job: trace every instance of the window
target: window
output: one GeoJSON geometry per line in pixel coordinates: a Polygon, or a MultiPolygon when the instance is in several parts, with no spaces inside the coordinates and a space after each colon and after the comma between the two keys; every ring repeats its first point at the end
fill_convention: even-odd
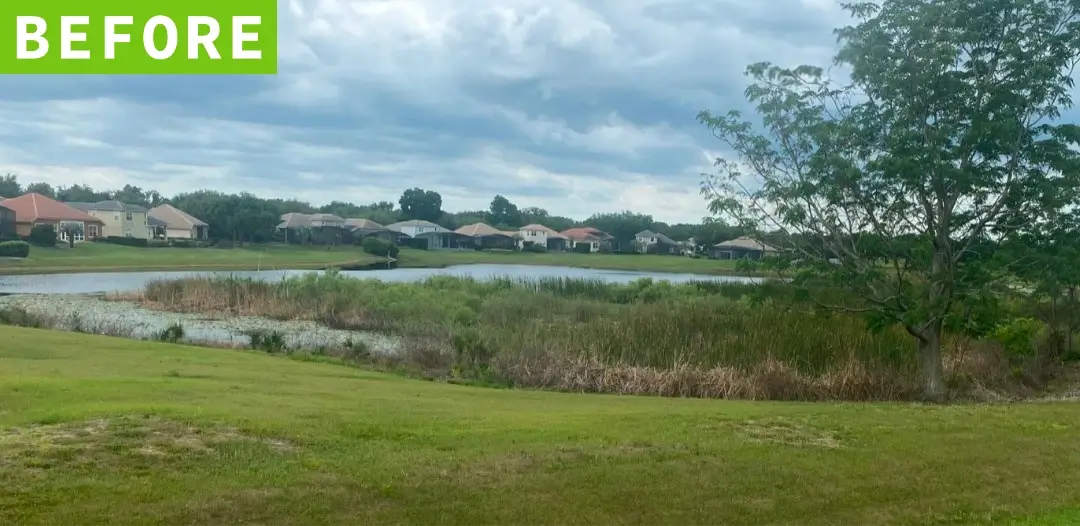
{"type": "Polygon", "coordinates": [[[132,221],[133,219],[133,215],[131,212],[127,212],[126,215],[126,220],[128,221],[132,221]]]}
{"type": "Polygon", "coordinates": [[[125,229],[124,233],[125,237],[134,237],[133,234],[133,230],[129,228],[130,229],[125,229]]]}
{"type": "Polygon", "coordinates": [[[87,225],[87,237],[91,238],[95,238],[99,236],[98,226],[94,224],[89,224],[91,225],[87,225]]]}
{"type": "Polygon", "coordinates": [[[114,220],[118,220],[117,221],[121,218],[120,217],[119,213],[115,213],[117,214],[114,214],[114,220]]]}

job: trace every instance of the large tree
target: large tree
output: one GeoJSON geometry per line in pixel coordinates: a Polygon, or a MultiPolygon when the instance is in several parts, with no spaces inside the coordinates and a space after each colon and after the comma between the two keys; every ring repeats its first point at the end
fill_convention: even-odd
{"type": "Polygon", "coordinates": [[[36,193],[51,198],[56,198],[56,191],[49,183],[43,182],[35,182],[27,185],[25,189],[25,193],[36,193]]]}
{"type": "Polygon", "coordinates": [[[868,312],[876,321],[898,323],[917,340],[926,397],[939,400],[945,392],[941,352],[943,331],[962,303],[983,297],[991,281],[984,252],[1028,222],[1044,221],[1075,200],[1078,174],[1077,155],[1070,147],[1078,141],[1077,126],[1057,122],[1061,111],[1070,106],[1071,72],[1080,50],[1076,0],[989,0],[975,3],[950,0],[888,0],[846,6],[857,22],[837,31],[842,45],[835,61],[851,75],[841,87],[829,82],[821,68],[805,66],[790,70],[762,63],[747,68],[754,81],[746,92],[761,122],[748,122],[736,110],[719,116],[705,111],[699,117],[727,147],[731,154],[717,160],[718,173],[702,180],[712,211],[739,220],[741,226],[786,233],[799,257],[810,264],[796,277],[851,290],[861,299],[858,304],[831,307],[868,312]],[[888,246],[903,238],[904,247],[888,246]]]}
{"type": "Polygon", "coordinates": [[[23,191],[22,187],[18,180],[17,176],[13,174],[7,174],[0,176],[0,197],[10,198],[22,195],[23,191]]]}
{"type": "Polygon", "coordinates": [[[496,195],[491,201],[487,217],[487,221],[493,225],[503,227],[522,227],[522,215],[517,206],[502,195],[496,195]]]}
{"type": "Polygon", "coordinates": [[[414,188],[404,191],[399,200],[401,212],[401,219],[406,220],[416,219],[434,222],[439,221],[442,216],[442,199],[440,194],[434,191],[427,191],[420,188],[414,188]]]}

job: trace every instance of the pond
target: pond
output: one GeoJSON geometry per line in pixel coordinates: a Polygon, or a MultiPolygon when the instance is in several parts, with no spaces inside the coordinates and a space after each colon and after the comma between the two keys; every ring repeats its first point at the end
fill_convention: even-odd
{"type": "MultiPolygon", "coordinates": [[[[624,283],[644,278],[669,281],[675,283],[696,280],[707,280],[749,283],[760,282],[761,278],[661,272],[607,270],[552,266],[476,264],[436,268],[415,268],[345,271],[341,274],[357,278],[370,278],[396,282],[420,281],[436,275],[464,276],[482,280],[503,277],[530,279],[557,277],[595,279],[613,283],[624,283]]],[[[274,280],[321,271],[289,270],[269,271],[216,271],[85,273],[16,275],[0,276],[0,294],[85,294],[139,291],[148,281],[196,276],[232,276],[268,280],[274,280]]]]}

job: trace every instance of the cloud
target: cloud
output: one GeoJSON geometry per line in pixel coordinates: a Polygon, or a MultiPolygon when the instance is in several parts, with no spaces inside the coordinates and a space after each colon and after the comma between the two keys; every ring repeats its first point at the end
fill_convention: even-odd
{"type": "Polygon", "coordinates": [[[82,183],[111,188],[131,183],[170,194],[201,188],[312,200],[395,201],[405,188],[416,186],[440,192],[448,210],[484,209],[497,192],[521,206],[540,206],[556,214],[583,218],[595,212],[630,210],[648,213],[663,221],[696,221],[708,213],[698,191],[699,174],[709,168],[704,152],[718,146],[693,119],[700,109],[743,108],[744,66],[755,61],[826,64],[833,50],[832,28],[847,21],[833,0],[775,0],[767,2],[672,0],[457,0],[281,0],[281,74],[261,77],[12,77],[0,98],[0,171],[59,185],[82,183]]]}

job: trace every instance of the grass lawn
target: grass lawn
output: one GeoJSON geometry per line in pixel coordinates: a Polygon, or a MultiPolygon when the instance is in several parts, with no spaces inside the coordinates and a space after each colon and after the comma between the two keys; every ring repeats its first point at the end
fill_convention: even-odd
{"type": "Polygon", "coordinates": [[[894,404],[783,404],[582,395],[475,388],[407,379],[329,364],[262,355],[0,326],[0,504],[0,524],[333,524],[417,523],[422,524],[863,524],[986,523],[1047,525],[1075,523],[1080,495],[1080,411],[1078,402],[931,407],[894,404]]]}
{"type": "Polygon", "coordinates": [[[370,255],[353,246],[336,247],[331,250],[321,247],[302,247],[286,245],[259,245],[250,247],[229,249],[205,248],[143,248],[122,246],[104,243],[82,243],[73,248],[62,247],[50,248],[31,247],[30,256],[24,260],[0,259],[0,274],[174,270],[235,270],[320,268],[335,265],[361,265],[376,262],[380,259],[370,255]]]}
{"type": "Polygon", "coordinates": [[[731,274],[736,272],[734,261],[727,261],[704,259],[692,259],[681,256],[609,254],[584,254],[567,252],[535,253],[504,251],[444,250],[428,250],[402,249],[397,261],[401,267],[443,267],[452,265],[471,264],[542,265],[617,270],[628,270],[717,274],[731,274]]]}

